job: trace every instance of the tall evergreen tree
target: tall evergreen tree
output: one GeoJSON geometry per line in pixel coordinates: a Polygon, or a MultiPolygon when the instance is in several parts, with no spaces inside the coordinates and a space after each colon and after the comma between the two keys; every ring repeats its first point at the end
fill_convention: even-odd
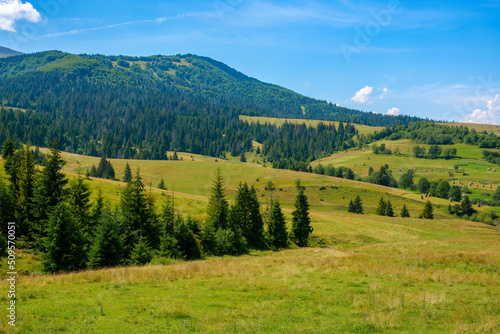
{"type": "Polygon", "coordinates": [[[351,213],[357,213],[356,208],[352,199],[351,199],[348,205],[348,212],[351,213]]]}
{"type": "Polygon", "coordinates": [[[35,203],[34,214],[36,218],[35,234],[37,239],[40,240],[46,236],[47,221],[50,214],[57,205],[64,200],[66,193],[65,187],[68,181],[62,171],[62,169],[66,162],[62,158],[60,152],[57,148],[56,142],[54,142],[46,159],[43,165],[44,167],[39,178],[35,193],[35,203]]]}
{"type": "Polygon", "coordinates": [[[353,203],[354,208],[355,212],[355,213],[359,214],[363,214],[364,209],[363,208],[362,201],[359,195],[357,195],[353,203]]]}
{"type": "Polygon", "coordinates": [[[127,185],[124,189],[121,196],[120,206],[123,219],[123,227],[125,251],[126,258],[130,256],[134,247],[138,244],[140,236],[143,236],[147,242],[149,246],[157,244],[158,235],[158,231],[155,231],[154,224],[151,220],[151,211],[142,181],[139,170],[137,170],[135,178],[130,182],[127,185]]]}
{"type": "Polygon", "coordinates": [[[410,217],[410,214],[405,204],[404,204],[402,208],[401,213],[400,212],[401,217],[410,217]]]}
{"type": "Polygon", "coordinates": [[[60,203],[52,210],[48,221],[47,236],[45,239],[45,246],[46,252],[44,256],[44,267],[46,271],[52,272],[77,270],[85,267],[86,262],[85,243],[83,235],[74,220],[69,209],[65,203],[60,203]]]}
{"type": "Polygon", "coordinates": [[[97,228],[96,234],[89,252],[89,267],[93,268],[118,266],[123,263],[123,252],[124,246],[120,234],[119,225],[116,219],[117,218],[110,213],[105,213],[99,221],[97,228]]]}
{"type": "Polygon", "coordinates": [[[225,230],[228,226],[227,222],[228,220],[228,210],[229,206],[227,201],[225,197],[223,181],[223,177],[220,168],[217,169],[216,177],[213,183],[212,189],[212,193],[210,197],[207,210],[208,218],[208,222],[212,224],[216,230],[220,228],[225,230]]]}
{"type": "MultiPolygon", "coordinates": [[[[19,168],[16,172],[17,176],[17,188],[15,192],[15,216],[18,226],[18,236],[28,235],[33,228],[34,217],[33,216],[33,211],[35,204],[35,192],[36,176],[35,163],[30,149],[28,145],[25,145],[20,153],[20,163],[19,168]]],[[[30,239],[33,240],[33,236],[31,235],[30,239]]]]}
{"type": "Polygon", "coordinates": [[[379,201],[379,204],[377,208],[376,213],[377,215],[384,216],[386,215],[386,203],[383,198],[382,196],[379,201]]]}
{"type": "Polygon", "coordinates": [[[127,161],[126,166],[124,171],[124,175],[123,182],[129,183],[132,179],[132,174],[131,169],[127,161]]]}
{"type": "Polygon", "coordinates": [[[460,204],[460,210],[463,215],[471,216],[475,211],[470,200],[468,196],[464,196],[460,204]]]}
{"type": "Polygon", "coordinates": [[[271,214],[271,216],[268,227],[268,239],[271,246],[275,249],[288,248],[288,233],[285,218],[282,212],[279,201],[275,201],[273,204],[273,208],[271,214]]]}
{"type": "Polygon", "coordinates": [[[96,232],[96,225],[91,217],[90,206],[90,197],[91,193],[89,187],[84,178],[79,175],[69,182],[68,197],[67,197],[69,208],[72,213],[74,219],[80,228],[84,236],[88,243],[92,241],[96,232]]]}
{"type": "Polygon", "coordinates": [[[172,236],[174,235],[175,219],[175,215],[172,197],[168,195],[167,194],[162,214],[162,219],[163,227],[162,234],[164,234],[172,236]]]}
{"type": "Polygon", "coordinates": [[[165,190],[165,184],[163,179],[162,178],[158,185],[158,189],[165,190]]]}
{"type": "Polygon", "coordinates": [[[386,203],[385,214],[386,216],[390,217],[394,217],[394,211],[391,203],[389,199],[386,203]]]}
{"type": "Polygon", "coordinates": [[[432,203],[428,200],[427,200],[424,205],[424,208],[422,213],[422,217],[425,219],[433,219],[434,217],[433,212],[433,208],[432,203]]]}
{"type": "Polygon", "coordinates": [[[145,236],[140,235],[134,245],[131,251],[130,259],[130,263],[134,265],[144,265],[150,262],[153,258],[153,254],[145,236]]]}
{"type": "Polygon", "coordinates": [[[14,199],[11,193],[8,188],[3,181],[2,177],[0,177],[0,234],[7,233],[7,222],[14,222],[14,199]]]}
{"type": "Polygon", "coordinates": [[[313,229],[310,224],[311,222],[309,215],[309,206],[307,198],[304,194],[304,189],[300,189],[295,202],[295,209],[292,213],[293,218],[292,221],[292,236],[296,243],[300,246],[307,246],[308,242],[309,236],[313,231],[313,229]]]}
{"type": "Polygon", "coordinates": [[[228,226],[235,231],[238,226],[241,230],[243,235],[247,241],[249,247],[254,248],[263,248],[265,244],[264,239],[264,235],[263,220],[260,211],[260,205],[254,188],[249,188],[246,182],[239,185],[234,206],[231,209],[231,226],[228,226]]]}
{"type": "Polygon", "coordinates": [[[188,227],[185,223],[182,217],[178,216],[176,221],[175,232],[174,236],[177,241],[178,248],[186,260],[192,260],[201,258],[201,248],[196,238],[193,233],[188,227]]]}

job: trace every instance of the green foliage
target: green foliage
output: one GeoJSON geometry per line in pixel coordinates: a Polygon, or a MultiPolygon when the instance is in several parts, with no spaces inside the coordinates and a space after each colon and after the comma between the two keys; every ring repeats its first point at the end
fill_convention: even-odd
{"type": "Polygon", "coordinates": [[[350,200],[350,202],[348,206],[348,212],[352,213],[363,214],[363,208],[362,201],[359,195],[357,195],[354,201],[350,200]]]}
{"type": "MultiPolygon", "coordinates": [[[[17,231],[20,236],[26,236],[33,230],[39,231],[38,226],[34,226],[35,219],[33,216],[37,213],[36,208],[34,211],[35,203],[40,210],[40,212],[45,217],[52,207],[47,205],[43,207],[35,199],[35,188],[39,195],[42,191],[47,195],[47,199],[41,196],[37,196],[37,200],[51,204],[51,199],[57,198],[57,194],[50,193],[43,188],[43,183],[39,183],[36,188],[36,176],[35,163],[31,151],[27,145],[22,148],[19,157],[19,166],[15,173],[16,177],[16,183],[14,187],[15,205],[15,217],[17,224],[17,231]]],[[[52,188],[53,184],[48,184],[48,188],[52,188]]]]}
{"type": "Polygon", "coordinates": [[[431,159],[435,159],[439,156],[440,156],[442,152],[442,148],[440,146],[436,145],[431,145],[428,150],[426,157],[427,158],[431,159]]]}
{"type": "Polygon", "coordinates": [[[260,206],[254,187],[249,188],[246,182],[244,184],[240,183],[236,194],[235,203],[231,208],[230,217],[231,222],[229,227],[234,230],[237,228],[241,229],[243,236],[246,240],[249,247],[260,249],[265,248],[263,220],[260,211],[260,206]]]}
{"type": "Polygon", "coordinates": [[[386,203],[383,198],[382,196],[379,201],[379,204],[376,210],[376,214],[381,216],[385,216],[386,214],[386,203]]]}
{"type": "Polygon", "coordinates": [[[400,216],[403,217],[410,217],[410,215],[409,211],[406,206],[405,204],[404,204],[401,210],[400,216]]]}
{"type": "Polygon", "coordinates": [[[146,238],[141,235],[138,237],[137,241],[134,245],[130,257],[130,263],[134,265],[144,265],[150,262],[153,258],[153,254],[146,238]]]}
{"type": "Polygon", "coordinates": [[[417,189],[419,193],[424,194],[428,193],[430,190],[430,184],[429,180],[425,177],[422,177],[419,181],[417,185],[417,189]]]}
{"type": "Polygon", "coordinates": [[[295,202],[295,209],[292,213],[292,237],[298,246],[307,246],[309,237],[313,230],[310,224],[311,220],[309,216],[309,206],[307,198],[304,194],[304,190],[300,189],[295,202]]]}
{"type": "Polygon", "coordinates": [[[3,181],[2,177],[0,177],[0,234],[6,233],[7,229],[6,224],[14,221],[14,210],[13,212],[14,204],[14,199],[11,193],[8,188],[3,181]]]}
{"type": "Polygon", "coordinates": [[[55,141],[46,160],[44,163],[44,167],[38,180],[34,194],[35,198],[35,203],[33,211],[36,218],[37,223],[34,227],[37,235],[37,239],[40,239],[46,236],[45,231],[48,217],[53,209],[63,200],[66,193],[65,187],[68,182],[65,175],[62,171],[65,161],[61,158],[61,153],[56,147],[55,141]]]}
{"type": "Polygon", "coordinates": [[[432,203],[428,200],[427,200],[424,205],[424,206],[421,216],[425,219],[434,219],[433,210],[434,210],[433,207],[432,203]]]}
{"type": "Polygon", "coordinates": [[[123,218],[123,229],[125,249],[125,254],[130,255],[132,250],[131,247],[138,243],[138,237],[145,238],[150,246],[155,247],[159,244],[159,230],[157,224],[156,216],[154,207],[146,195],[144,186],[138,169],[135,177],[124,189],[121,195],[120,207],[123,218]]]}
{"type": "Polygon", "coordinates": [[[381,166],[380,170],[372,173],[372,174],[365,178],[364,181],[367,182],[384,186],[392,187],[396,187],[397,183],[392,174],[392,173],[387,166],[381,166]]]}
{"type": "Polygon", "coordinates": [[[450,192],[450,186],[447,180],[440,180],[437,185],[435,191],[435,196],[445,199],[447,199],[450,192]]]}
{"type": "Polygon", "coordinates": [[[279,201],[272,202],[272,207],[271,216],[268,227],[268,238],[270,246],[274,249],[280,249],[288,247],[288,233],[285,218],[282,212],[281,207],[279,201]]]}
{"type": "Polygon", "coordinates": [[[462,189],[457,185],[452,185],[449,191],[448,197],[452,199],[453,201],[458,202],[462,199],[462,189]]]}
{"type": "Polygon", "coordinates": [[[8,249],[7,247],[8,243],[6,239],[2,236],[0,234],[0,257],[6,257],[8,254],[8,249]]]}
{"type": "Polygon", "coordinates": [[[400,188],[407,189],[413,189],[411,188],[415,185],[414,184],[413,178],[415,173],[413,169],[409,169],[400,177],[399,182],[398,184],[400,188]]]}
{"type": "Polygon", "coordinates": [[[201,248],[199,243],[197,239],[189,228],[185,223],[182,217],[178,216],[176,222],[174,234],[174,237],[177,242],[177,246],[184,259],[189,260],[193,260],[201,258],[201,248]]]}
{"type": "MultiPolygon", "coordinates": [[[[132,174],[131,169],[127,161],[126,166],[124,172],[123,182],[129,183],[132,179],[132,174]]],[[[97,170],[94,172],[97,173],[97,170]]],[[[164,188],[159,188],[162,189],[164,188]]]]}
{"type": "Polygon", "coordinates": [[[227,201],[225,197],[223,181],[223,177],[220,168],[218,168],[216,173],[216,177],[213,183],[212,191],[207,209],[208,218],[208,222],[213,225],[215,229],[226,229],[228,226],[228,210],[229,206],[227,201]]]}
{"type": "Polygon", "coordinates": [[[96,221],[92,220],[90,209],[90,191],[89,186],[81,176],[78,176],[69,182],[68,197],[68,202],[69,208],[77,225],[80,227],[86,239],[90,242],[93,238],[96,232],[96,221]]]}
{"type": "Polygon", "coordinates": [[[124,246],[120,234],[119,224],[114,216],[109,213],[105,213],[101,218],[98,223],[96,234],[89,252],[89,262],[88,266],[91,268],[110,267],[117,266],[123,263],[123,254],[124,246]]]}
{"type": "Polygon", "coordinates": [[[44,269],[49,272],[71,271],[85,268],[86,261],[85,242],[83,234],[74,220],[68,206],[64,203],[59,203],[53,210],[50,215],[48,220],[47,237],[44,239],[45,241],[44,269]]]}
{"type": "Polygon", "coordinates": [[[165,186],[164,181],[162,178],[158,185],[158,187],[157,185],[158,189],[165,190],[165,186]]]}
{"type": "MultiPolygon", "coordinates": [[[[90,176],[95,177],[107,179],[115,179],[115,172],[113,167],[111,163],[103,156],[101,159],[99,164],[97,168],[96,169],[94,165],[90,172],[90,176]]],[[[127,175],[127,169],[125,169],[125,173],[124,180],[129,178],[130,177],[131,179],[131,175],[127,175]]]]}
{"type": "Polygon", "coordinates": [[[389,217],[394,217],[394,209],[393,211],[392,205],[389,199],[386,204],[385,215],[389,217]]]}

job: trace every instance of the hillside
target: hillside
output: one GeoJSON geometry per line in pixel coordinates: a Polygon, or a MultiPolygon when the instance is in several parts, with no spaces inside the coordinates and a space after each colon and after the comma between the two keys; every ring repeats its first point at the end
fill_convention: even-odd
{"type": "MultiPolygon", "coordinates": [[[[0,143],[9,137],[19,144],[28,142],[46,148],[56,139],[63,150],[80,154],[118,158],[166,159],[165,152],[174,150],[219,157],[230,151],[234,157],[251,150],[253,140],[263,144],[268,160],[296,170],[305,170],[309,161],[357,145],[352,140],[355,135],[355,123],[386,125],[409,122],[419,119],[405,116],[393,117],[347,109],[306,97],[281,87],[256,80],[212,59],[191,55],[139,57],[88,55],[76,55],[52,51],[0,59],[0,94],[4,108],[0,113],[0,143]],[[330,126],[313,129],[302,127],[278,127],[244,123],[238,118],[242,115],[254,116],[301,118],[343,122],[347,127],[337,132],[330,126]],[[285,138],[300,131],[300,142],[289,143],[285,138]],[[17,112],[8,108],[19,108],[24,112],[17,112]]],[[[365,136],[357,142],[367,142],[365,136]]]]}
{"type": "MultiPolygon", "coordinates": [[[[229,200],[233,199],[238,182],[245,181],[255,186],[265,213],[270,193],[264,189],[268,180],[276,184],[274,195],[282,204],[289,223],[296,193],[294,182],[299,177],[310,201],[313,232],[312,247],[275,252],[255,251],[241,257],[210,257],[199,261],[159,260],[142,268],[131,266],[53,275],[43,274],[39,257],[25,249],[17,252],[20,307],[17,332],[69,331],[108,332],[124,332],[133,324],[140,324],[142,331],[169,331],[219,333],[223,332],[250,333],[256,332],[281,333],[285,331],[388,333],[409,332],[497,332],[500,328],[496,305],[500,297],[498,269],[500,264],[499,231],[493,226],[456,219],[446,212],[447,201],[434,197],[436,220],[413,219],[422,209],[424,202],[411,192],[327,176],[268,168],[258,164],[227,161],[179,152],[180,161],[152,161],[111,159],[117,178],[122,179],[126,162],[135,170],[139,166],[145,183],[154,185],[146,190],[156,197],[158,208],[164,201],[164,195],[174,193],[178,213],[203,218],[216,168],[222,169],[229,200]],[[397,212],[404,203],[409,208],[412,218],[376,216],[375,210],[380,196],[391,200],[397,212]],[[356,195],[362,196],[366,214],[360,215],[346,213],[347,200],[356,195]],[[154,189],[162,178],[169,190],[154,189]]],[[[103,190],[106,200],[116,205],[125,186],[123,182],[91,178],[85,182],[90,184],[94,199],[98,188],[103,190]]],[[[63,153],[65,171],[70,179],[99,162],[99,158],[63,153]]],[[[340,162],[354,168],[366,161],[362,159],[340,162]]],[[[459,147],[460,154],[473,158],[476,151],[459,147]]],[[[346,157],[366,154],[362,151],[344,153],[346,157]]],[[[373,167],[384,162],[372,156],[373,167]]],[[[395,157],[385,156],[385,160],[395,165],[395,157]]],[[[1,287],[7,289],[6,281],[2,280],[1,287]]],[[[1,330],[10,331],[3,322],[1,330]]],[[[333,155],[332,162],[342,157],[333,155]]],[[[3,260],[2,273],[7,271],[3,260]]],[[[6,316],[5,307],[0,316],[6,316]]],[[[402,147],[408,143],[397,142],[402,147]]]]}
{"type": "Polygon", "coordinates": [[[7,48],[0,46],[0,58],[2,58],[19,55],[23,55],[23,53],[7,48]]]}

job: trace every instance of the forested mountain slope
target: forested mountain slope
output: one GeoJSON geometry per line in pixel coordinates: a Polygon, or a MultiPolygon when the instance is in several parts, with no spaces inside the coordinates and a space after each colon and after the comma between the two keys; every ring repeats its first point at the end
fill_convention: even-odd
{"type": "Polygon", "coordinates": [[[191,55],[139,57],[88,55],[76,55],[55,51],[43,52],[0,59],[0,103],[5,107],[0,114],[0,142],[9,137],[18,142],[28,142],[41,146],[48,146],[55,138],[63,150],[90,155],[105,155],[109,157],[137,157],[163,160],[165,150],[176,150],[221,157],[225,151],[240,154],[251,149],[252,139],[279,145],[273,149],[268,146],[266,152],[277,152],[266,157],[271,161],[289,159],[288,165],[296,165],[297,161],[306,161],[356,145],[351,139],[357,134],[354,127],[348,124],[338,132],[334,125],[311,129],[298,125],[278,128],[270,125],[247,124],[239,120],[238,115],[303,118],[361,123],[386,126],[418,120],[417,118],[404,116],[393,117],[347,109],[325,102],[305,97],[290,90],[253,79],[213,59],[191,55]],[[8,108],[20,108],[22,113],[8,108]],[[298,148],[297,138],[303,140],[298,148]]]}

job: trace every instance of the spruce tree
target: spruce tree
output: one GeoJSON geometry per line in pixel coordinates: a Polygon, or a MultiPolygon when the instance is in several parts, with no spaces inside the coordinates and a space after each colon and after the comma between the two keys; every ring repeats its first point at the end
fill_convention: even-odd
{"type": "Polygon", "coordinates": [[[123,182],[129,183],[132,179],[132,174],[131,169],[127,161],[126,166],[124,171],[124,175],[123,182]]]}
{"type": "Polygon", "coordinates": [[[273,208],[271,214],[271,216],[268,227],[268,239],[271,246],[275,249],[288,248],[288,233],[285,218],[282,212],[279,201],[275,201],[273,204],[273,208]]]}
{"type": "Polygon", "coordinates": [[[91,193],[89,189],[89,185],[86,183],[84,178],[79,175],[70,181],[68,191],[68,201],[69,207],[75,221],[81,229],[84,236],[89,243],[91,242],[96,232],[96,227],[91,216],[90,207],[90,197],[91,193]]]}
{"type": "Polygon", "coordinates": [[[149,246],[156,245],[159,237],[158,232],[155,228],[154,223],[152,220],[152,211],[146,195],[144,185],[140,176],[139,170],[137,170],[135,178],[124,188],[121,197],[120,206],[123,219],[123,227],[125,252],[126,257],[130,256],[132,249],[138,242],[139,235],[142,235],[147,241],[149,246]]]}
{"type": "Polygon", "coordinates": [[[292,236],[298,246],[307,246],[308,242],[309,236],[313,231],[313,229],[310,225],[311,221],[309,215],[309,206],[307,198],[304,194],[304,189],[301,188],[296,198],[295,205],[295,209],[292,213],[293,218],[292,221],[292,236]]]}
{"type": "Polygon", "coordinates": [[[463,215],[471,216],[475,211],[472,206],[472,204],[468,196],[464,196],[460,205],[460,210],[463,215]]]}
{"type": "Polygon", "coordinates": [[[93,268],[118,266],[123,263],[123,248],[124,250],[123,242],[120,236],[119,224],[111,213],[105,213],[99,221],[95,237],[91,246],[89,256],[89,267],[93,268]]]}
{"type": "Polygon", "coordinates": [[[162,178],[158,185],[158,187],[157,185],[158,189],[165,190],[165,186],[164,181],[162,178]]]}
{"type": "Polygon", "coordinates": [[[356,208],[352,199],[351,199],[348,205],[348,212],[351,213],[357,213],[357,212],[356,208]]]}
{"type": "Polygon", "coordinates": [[[161,219],[163,224],[162,234],[167,235],[173,236],[174,234],[175,220],[175,216],[172,197],[167,195],[166,198],[165,205],[164,205],[161,219]]]}
{"type": "Polygon", "coordinates": [[[377,215],[384,216],[386,215],[386,203],[383,198],[382,196],[379,201],[379,204],[377,208],[376,213],[377,215]]]}
{"type": "Polygon", "coordinates": [[[15,192],[15,216],[18,226],[17,228],[18,236],[28,235],[30,240],[34,240],[34,235],[29,234],[34,228],[34,222],[33,211],[35,204],[36,175],[35,164],[31,151],[28,145],[25,145],[20,153],[20,163],[19,168],[16,172],[17,178],[17,188],[15,192]]]}
{"type": "Polygon", "coordinates": [[[363,208],[362,201],[359,195],[358,194],[353,203],[354,207],[355,213],[359,214],[363,214],[364,210],[363,208]]]}
{"type": "Polygon", "coordinates": [[[153,259],[153,255],[150,247],[148,243],[146,238],[141,235],[137,239],[136,243],[133,246],[130,257],[130,263],[134,265],[144,265],[148,263],[153,259]]]}
{"type": "Polygon", "coordinates": [[[386,203],[385,214],[386,216],[390,217],[394,217],[394,211],[391,203],[389,199],[386,203]]]}
{"type": "Polygon", "coordinates": [[[208,222],[214,226],[215,230],[220,229],[218,228],[225,229],[228,227],[227,220],[228,222],[228,212],[229,206],[227,201],[225,197],[222,172],[221,174],[220,168],[217,169],[216,177],[213,183],[212,189],[212,193],[210,197],[207,210],[208,218],[208,222]]]}
{"type": "Polygon", "coordinates": [[[14,204],[14,199],[11,193],[8,188],[3,181],[3,180],[0,176],[0,234],[7,234],[7,222],[14,222],[14,210],[13,212],[14,204]]]}
{"type": "Polygon", "coordinates": [[[54,142],[44,163],[44,167],[38,181],[35,193],[35,203],[34,214],[36,218],[35,232],[38,240],[46,236],[46,229],[48,217],[52,211],[59,203],[63,201],[66,194],[65,187],[68,181],[62,171],[63,166],[67,163],[62,158],[60,152],[57,148],[56,142],[54,142]]]}
{"type": "Polygon", "coordinates": [[[92,223],[94,226],[97,225],[99,220],[103,214],[105,206],[103,194],[102,196],[102,190],[98,187],[97,193],[97,197],[94,202],[91,214],[92,223]]]}
{"type": "Polygon", "coordinates": [[[410,217],[410,214],[405,204],[404,204],[401,211],[401,217],[410,217]]]}
{"type": "Polygon", "coordinates": [[[14,142],[10,139],[6,139],[2,146],[2,157],[4,160],[4,168],[9,177],[11,184],[11,189],[14,193],[17,189],[17,173],[19,168],[20,158],[20,154],[16,154],[14,142]]]}
{"type": "Polygon", "coordinates": [[[182,217],[178,216],[176,221],[175,232],[175,238],[177,241],[178,248],[186,260],[192,260],[201,258],[201,251],[200,246],[196,238],[192,232],[185,223],[182,217]]]}
{"type": "Polygon", "coordinates": [[[65,203],[59,203],[52,211],[48,219],[47,236],[44,240],[46,252],[44,256],[44,269],[49,272],[68,271],[83,269],[86,263],[85,243],[83,235],[77,224],[75,222],[69,209],[65,203]]]}
{"type": "Polygon", "coordinates": [[[433,213],[433,208],[432,203],[428,200],[427,200],[424,205],[424,208],[422,213],[422,217],[425,219],[432,219],[434,218],[433,213]]]}
{"type": "Polygon", "coordinates": [[[247,242],[249,247],[254,248],[263,248],[265,244],[264,239],[264,235],[263,220],[260,211],[260,205],[257,198],[256,193],[254,188],[249,188],[246,182],[239,185],[234,206],[232,206],[230,214],[231,220],[230,228],[235,232],[237,228],[241,228],[242,233],[247,242]]]}

